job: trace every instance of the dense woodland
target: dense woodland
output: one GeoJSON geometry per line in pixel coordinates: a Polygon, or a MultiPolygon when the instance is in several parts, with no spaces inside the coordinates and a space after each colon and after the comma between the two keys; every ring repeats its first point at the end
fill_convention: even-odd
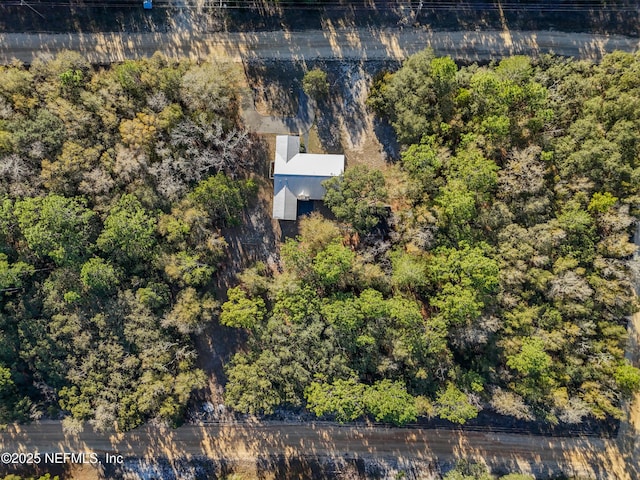
{"type": "Polygon", "coordinates": [[[327,182],[326,202],[337,222],[316,215],[300,222],[300,235],[281,246],[282,271],[272,275],[261,264],[244,272],[221,309],[220,322],[250,332],[248,350],[237,354],[227,368],[226,402],[236,410],[254,413],[271,412],[281,406],[302,408],[346,422],[364,417],[403,425],[425,414],[464,424],[484,408],[520,419],[559,423],[579,423],[588,418],[621,418],[621,402],[640,386],[640,371],[624,360],[627,316],[634,312],[633,279],[635,245],[630,242],[640,201],[640,56],[622,53],[609,54],[598,64],[543,55],[539,58],[513,57],[485,66],[458,67],[450,58],[437,58],[429,50],[409,58],[397,73],[382,72],[373,83],[368,104],[375,113],[392,125],[403,148],[400,160],[383,172],[350,165],[343,176],[327,182]]]}
{"type": "Polygon", "coordinates": [[[148,421],[179,424],[192,392],[205,384],[205,374],[197,368],[193,339],[208,321],[246,330],[249,339],[228,364],[225,402],[237,412],[269,413],[280,407],[300,408],[344,422],[364,417],[402,425],[426,414],[462,424],[486,409],[525,420],[578,423],[588,418],[620,418],[620,402],[640,386],[640,371],[624,360],[626,317],[634,311],[632,233],[640,199],[640,56],[617,53],[596,64],[547,56],[536,59],[513,57],[492,65],[462,67],[426,51],[408,59],[397,73],[382,72],[372,85],[369,107],[394,128],[403,147],[401,158],[383,171],[350,165],[343,176],[328,181],[325,202],[336,217],[331,220],[316,214],[299,222],[300,236],[281,245],[279,271],[258,264],[244,271],[221,305],[215,295],[215,276],[228,254],[222,228],[237,224],[257,188],[251,177],[256,154],[249,135],[238,123],[234,68],[224,64],[172,63],[160,56],[98,69],[73,53],[0,70],[0,421],[6,422],[61,415],[70,431],[89,421],[98,429],[129,429],[148,421]]]}
{"type": "Polygon", "coordinates": [[[205,374],[196,367],[196,356],[191,337],[214,317],[217,305],[210,283],[227,249],[219,228],[238,222],[240,212],[256,188],[243,172],[252,162],[250,136],[237,125],[234,71],[229,65],[172,63],[157,55],[148,60],[129,61],[106,68],[92,68],[77,54],[66,52],[53,59],[35,61],[28,69],[18,64],[0,69],[0,422],[23,421],[46,415],[66,415],[65,426],[73,431],[89,420],[97,429],[130,429],[150,419],[175,424],[181,421],[191,392],[205,384],[205,374]]]}

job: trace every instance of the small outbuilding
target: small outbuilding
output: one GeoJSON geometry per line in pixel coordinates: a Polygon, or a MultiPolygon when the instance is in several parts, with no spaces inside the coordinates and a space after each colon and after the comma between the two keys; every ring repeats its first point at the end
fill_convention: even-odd
{"type": "Polygon", "coordinates": [[[332,177],[341,175],[344,171],[345,155],[300,153],[300,137],[294,136],[281,135],[276,137],[276,146],[275,159],[273,167],[274,190],[273,209],[273,218],[281,220],[296,220],[298,213],[298,201],[322,200],[325,192],[322,182],[332,177]]]}

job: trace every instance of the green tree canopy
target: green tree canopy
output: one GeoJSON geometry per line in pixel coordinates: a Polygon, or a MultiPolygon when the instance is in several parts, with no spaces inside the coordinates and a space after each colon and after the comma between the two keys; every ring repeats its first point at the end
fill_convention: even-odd
{"type": "Polygon", "coordinates": [[[326,72],[318,68],[316,68],[305,73],[303,80],[303,89],[305,93],[315,100],[320,100],[326,97],[329,92],[329,85],[326,72]]]}
{"type": "Polygon", "coordinates": [[[222,306],[222,310],[220,316],[220,322],[224,325],[232,327],[237,327],[251,329],[255,328],[264,319],[265,311],[265,304],[261,297],[249,298],[241,288],[237,287],[227,290],[228,299],[222,306]]]}
{"type": "Polygon", "coordinates": [[[40,258],[49,258],[57,264],[62,265],[80,261],[90,253],[92,247],[93,233],[95,229],[95,214],[83,204],[82,200],[70,199],[54,194],[43,197],[30,198],[15,202],[14,213],[22,234],[33,253],[40,258]]]}
{"type": "Polygon", "coordinates": [[[453,383],[449,383],[446,388],[438,394],[436,402],[438,414],[439,416],[452,422],[462,424],[471,419],[475,418],[478,413],[478,409],[469,402],[467,395],[456,387],[453,383]]]}
{"type": "Polygon", "coordinates": [[[386,213],[385,205],[387,194],[384,178],[381,172],[376,170],[370,170],[363,166],[356,166],[346,170],[342,176],[329,179],[324,182],[326,190],[324,201],[329,207],[339,220],[345,221],[352,225],[357,231],[364,233],[376,226],[386,213]]]}
{"type": "Polygon", "coordinates": [[[104,252],[112,257],[116,262],[132,264],[136,262],[150,259],[153,255],[153,249],[156,243],[155,233],[156,227],[156,219],[146,211],[137,198],[129,194],[124,194],[110,211],[104,223],[104,228],[97,240],[97,246],[104,252]]]}

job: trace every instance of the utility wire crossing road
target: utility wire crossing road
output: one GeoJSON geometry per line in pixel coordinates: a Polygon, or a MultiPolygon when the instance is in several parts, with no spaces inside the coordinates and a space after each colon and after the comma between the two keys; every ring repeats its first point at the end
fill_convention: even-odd
{"type": "Polygon", "coordinates": [[[614,50],[633,52],[639,49],[639,39],[616,35],[604,35],[543,31],[497,31],[475,32],[466,31],[436,32],[421,28],[380,30],[352,28],[319,30],[196,34],[188,32],[135,34],[131,33],[68,34],[0,34],[0,63],[8,65],[14,58],[28,64],[39,54],[54,54],[64,49],[81,51],[91,63],[108,63],[150,56],[157,50],[171,57],[186,57],[196,60],[214,57],[240,61],[256,58],[278,60],[344,59],[365,60],[402,59],[429,46],[439,55],[448,55],[457,60],[470,62],[483,61],[519,54],[535,55],[552,52],[560,55],[595,60],[614,50]]]}

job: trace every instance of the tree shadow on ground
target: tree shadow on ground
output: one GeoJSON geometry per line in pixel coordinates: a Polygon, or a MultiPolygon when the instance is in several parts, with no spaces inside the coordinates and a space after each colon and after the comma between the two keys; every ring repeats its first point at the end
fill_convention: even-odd
{"type": "Polygon", "coordinates": [[[389,161],[395,161],[400,159],[401,147],[397,139],[397,136],[392,126],[387,121],[376,116],[374,119],[374,131],[377,138],[381,145],[382,145],[385,157],[389,161]]]}
{"type": "MultiPolygon", "coordinates": [[[[278,263],[277,239],[280,234],[270,215],[270,204],[272,193],[272,186],[268,176],[270,158],[267,142],[257,135],[252,137],[252,150],[255,160],[252,177],[259,187],[256,196],[245,210],[239,225],[222,229],[221,233],[228,244],[226,257],[217,271],[211,291],[220,304],[227,300],[227,289],[238,285],[238,274],[260,261],[271,268],[278,263]]],[[[222,404],[223,389],[227,381],[224,368],[234,354],[242,349],[246,341],[246,333],[241,329],[226,327],[220,324],[217,318],[206,326],[202,334],[196,335],[194,339],[198,353],[198,366],[206,372],[211,382],[207,388],[195,394],[191,407],[197,409],[204,400],[222,404]]]]}
{"type": "Polygon", "coordinates": [[[418,7],[419,2],[408,2],[389,0],[379,0],[345,1],[327,6],[306,4],[304,8],[263,8],[264,2],[260,0],[242,9],[230,9],[227,24],[231,30],[290,30],[319,29],[327,23],[349,27],[425,27],[435,30],[486,30],[501,29],[507,24],[511,29],[571,31],[638,36],[640,14],[631,0],[590,6],[558,2],[525,1],[506,5],[461,0],[444,5],[426,1],[422,7],[418,7]]]}
{"type": "Polygon", "coordinates": [[[354,114],[357,107],[353,102],[353,84],[349,84],[350,79],[348,74],[355,70],[358,62],[322,61],[310,65],[309,69],[318,68],[326,72],[330,87],[328,97],[319,100],[317,105],[316,122],[318,137],[324,151],[328,153],[338,154],[343,152],[343,137],[342,126],[346,118],[352,120],[345,127],[350,135],[360,136],[364,131],[364,116],[354,114]]]}
{"type": "Polygon", "coordinates": [[[0,5],[0,31],[6,33],[45,32],[57,33],[62,32],[162,32],[167,31],[171,18],[171,9],[155,9],[150,11],[142,9],[142,0],[139,1],[140,8],[132,8],[125,6],[105,6],[103,1],[101,6],[82,5],[70,6],[50,4],[31,1],[30,5],[34,7],[35,11],[30,9],[25,5],[21,6],[0,5]]]}
{"type": "Polygon", "coordinates": [[[204,458],[189,458],[169,459],[160,457],[151,459],[131,458],[126,458],[122,464],[114,463],[105,463],[104,478],[115,479],[143,478],[147,479],[178,480],[186,479],[199,480],[223,480],[231,476],[236,469],[234,463],[226,460],[212,460],[204,458]]]}
{"type": "Polygon", "coordinates": [[[387,160],[398,158],[399,147],[392,128],[375,117],[366,104],[373,77],[379,71],[397,69],[400,64],[396,61],[329,61],[316,65],[327,72],[330,89],[329,97],[318,103],[316,119],[318,137],[324,150],[329,153],[341,153],[346,149],[357,149],[367,143],[367,137],[374,134],[381,144],[387,160]]]}
{"type": "Polygon", "coordinates": [[[318,138],[324,151],[331,154],[338,154],[343,152],[342,143],[342,136],[337,114],[335,109],[331,108],[326,101],[318,102],[316,117],[316,125],[318,134],[318,138]]]}
{"type": "MultiPolygon", "coordinates": [[[[328,6],[305,4],[303,8],[297,6],[285,8],[263,0],[248,2],[225,1],[223,9],[209,8],[197,13],[197,21],[205,27],[205,31],[258,31],[320,29],[328,22],[341,26],[369,28],[418,26],[438,30],[484,30],[501,29],[506,25],[512,29],[569,31],[639,36],[640,14],[631,0],[588,6],[583,3],[531,2],[511,3],[500,11],[501,5],[484,2],[462,1],[441,5],[429,1],[418,10],[418,2],[405,2],[398,0],[371,0],[332,2],[328,6]]],[[[55,0],[30,0],[37,13],[23,5],[0,5],[0,32],[150,32],[167,30],[176,11],[171,8],[142,9],[141,0],[132,1],[132,5],[105,5],[105,0],[85,1],[70,7],[55,0]]]]}
{"type": "Polygon", "coordinates": [[[298,110],[298,104],[299,92],[304,71],[303,65],[298,62],[282,61],[278,62],[258,59],[253,59],[245,63],[245,73],[248,83],[254,94],[254,101],[256,108],[261,114],[288,117],[296,116],[298,110]]]}
{"type": "Polygon", "coordinates": [[[333,456],[320,457],[312,455],[306,455],[286,456],[282,454],[278,455],[264,455],[258,458],[256,462],[258,480],[265,480],[273,478],[280,480],[290,480],[304,478],[319,480],[367,480],[396,478],[415,479],[426,479],[428,474],[435,474],[435,469],[431,463],[415,459],[414,463],[395,460],[387,461],[381,458],[365,458],[349,455],[349,451],[336,451],[333,456]]]}

